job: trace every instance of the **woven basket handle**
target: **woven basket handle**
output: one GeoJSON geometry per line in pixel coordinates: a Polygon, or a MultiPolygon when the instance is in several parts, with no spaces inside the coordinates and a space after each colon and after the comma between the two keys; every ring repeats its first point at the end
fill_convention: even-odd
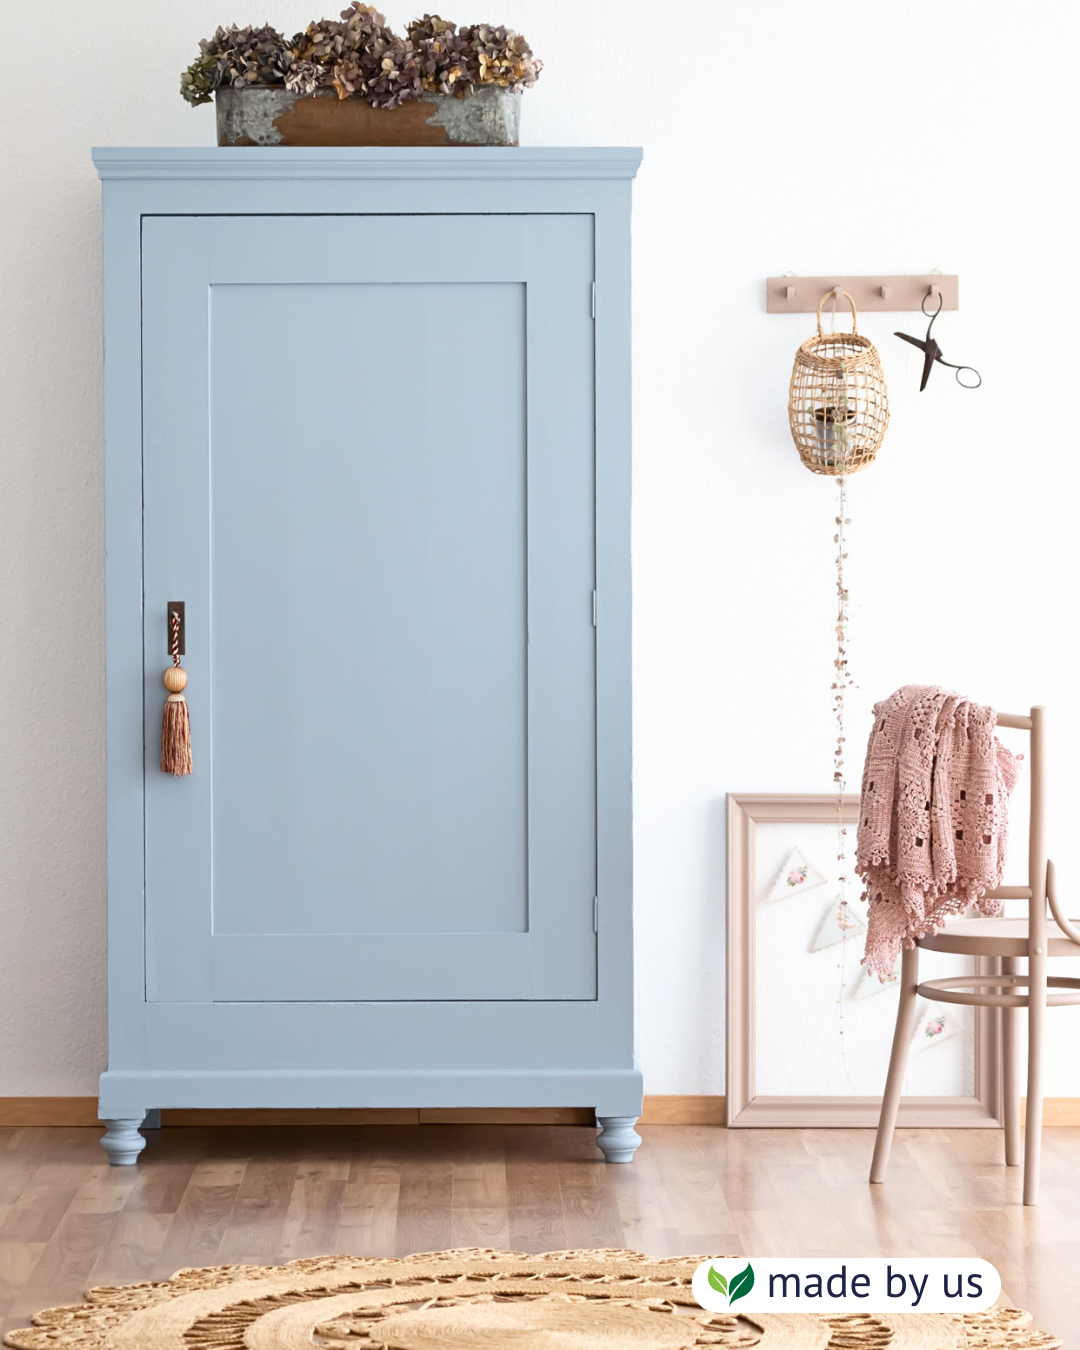
{"type": "Polygon", "coordinates": [[[822,308],[826,300],[832,297],[847,299],[851,307],[853,327],[852,332],[857,334],[857,312],[855,302],[852,296],[845,291],[835,288],[823,294],[817,309],[817,325],[819,337],[823,336],[822,319],[822,308]]]}

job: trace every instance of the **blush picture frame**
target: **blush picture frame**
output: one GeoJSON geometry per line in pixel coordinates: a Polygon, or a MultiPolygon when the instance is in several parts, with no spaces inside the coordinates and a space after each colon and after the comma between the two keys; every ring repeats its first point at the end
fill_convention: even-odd
{"type": "MultiPolygon", "coordinates": [[[[880,1110],[881,1096],[852,1096],[767,1095],[758,1093],[755,1080],[756,864],[756,830],[765,823],[826,824],[838,822],[837,796],[830,794],[727,794],[727,1123],[729,1128],[876,1128],[880,1110]]],[[[1000,1025],[996,1008],[978,1008],[975,1013],[974,1080],[972,1095],[901,1098],[898,1121],[899,1127],[1002,1127],[1000,1025]]],[[[851,827],[858,824],[859,795],[844,795],[842,821],[851,827]]],[[[978,957],[977,973],[992,973],[990,960],[978,957]]],[[[882,1090],[888,1066],[886,1056],[881,1063],[882,1090]]]]}

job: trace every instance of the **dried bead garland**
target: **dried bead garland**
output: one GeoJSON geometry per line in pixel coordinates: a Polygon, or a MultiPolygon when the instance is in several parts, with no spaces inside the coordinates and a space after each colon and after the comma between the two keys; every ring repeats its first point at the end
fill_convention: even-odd
{"type": "Polygon", "coordinates": [[[832,690],[836,733],[833,780],[836,793],[838,884],[836,925],[840,932],[838,1013],[841,1038],[843,1034],[847,936],[858,924],[851,921],[847,896],[847,828],[844,817],[846,720],[846,693],[853,685],[848,658],[849,597],[845,575],[847,511],[847,477],[871,464],[883,440],[889,421],[888,395],[879,355],[871,340],[857,333],[857,309],[851,295],[836,287],[823,295],[817,307],[817,333],[798,348],[791,377],[788,408],[791,433],[803,464],[814,473],[835,477],[838,485],[838,509],[836,517],[836,649],[832,690]],[[834,323],[837,300],[849,302],[853,325],[849,333],[823,332],[822,307],[832,297],[834,323]]]}
{"type": "Polygon", "coordinates": [[[840,1035],[843,1036],[843,1002],[846,983],[846,951],[847,935],[852,925],[848,917],[847,882],[847,828],[844,817],[844,799],[846,790],[845,753],[846,736],[845,731],[846,692],[853,684],[847,654],[849,610],[849,593],[847,588],[844,565],[847,558],[845,528],[851,521],[847,516],[846,475],[837,477],[838,491],[838,510],[834,540],[836,546],[837,598],[835,676],[832,686],[836,736],[833,778],[837,795],[837,827],[838,861],[840,865],[837,925],[843,935],[839,962],[840,976],[839,1007],[840,1035]]]}

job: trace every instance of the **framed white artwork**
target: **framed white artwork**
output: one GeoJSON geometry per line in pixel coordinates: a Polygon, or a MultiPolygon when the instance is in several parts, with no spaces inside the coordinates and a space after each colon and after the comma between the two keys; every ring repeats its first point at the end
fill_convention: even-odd
{"type": "MultiPolygon", "coordinates": [[[[843,799],[848,883],[841,888],[836,796],[827,794],[737,794],[728,796],[727,1115],[729,1126],[876,1126],[887,1072],[898,1001],[898,973],[883,985],[862,966],[867,921],[854,861],[859,799],[853,793],[843,799]]],[[[900,1126],[1000,1126],[999,1033],[995,1010],[920,1003],[909,1062],[899,1120],[900,1126]]],[[[972,959],[923,951],[925,975],[933,977],[971,973],[972,959]]]]}

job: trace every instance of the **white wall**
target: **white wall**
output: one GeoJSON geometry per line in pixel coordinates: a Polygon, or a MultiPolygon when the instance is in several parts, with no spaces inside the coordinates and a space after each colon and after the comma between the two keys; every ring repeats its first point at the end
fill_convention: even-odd
{"type": "MultiPolygon", "coordinates": [[[[451,16],[503,20],[525,31],[548,68],[523,108],[527,144],[643,144],[647,156],[636,187],[635,547],[636,815],[640,1051],[649,1092],[711,1092],[723,1089],[723,795],[730,790],[829,790],[833,487],[802,470],[785,429],[786,388],[793,352],[809,321],[762,312],[768,273],[958,271],[963,308],[938,323],[945,354],[979,366],[985,386],[966,394],[942,371],[918,395],[918,354],[889,336],[920,318],[868,317],[864,328],[881,344],[891,385],[894,419],[879,461],[852,483],[850,569],[854,606],[851,765],[856,782],[869,703],[906,681],[940,681],[1008,709],[1043,701],[1056,710],[1054,843],[1067,879],[1080,877],[1070,827],[1080,813],[1075,702],[1078,449],[1071,380],[1078,366],[1075,195],[1077,9],[1064,1],[855,3],[560,0],[496,0],[451,16]]],[[[0,682],[0,1094],[91,1094],[104,1060],[104,808],[98,191],[89,146],[212,144],[213,111],[180,102],[176,76],[217,21],[271,18],[288,31],[311,17],[303,0],[241,5],[214,0],[93,0],[43,26],[38,57],[5,62],[2,235],[0,682]]],[[[1080,1095],[1080,1012],[1055,1012],[1046,1090],[1080,1095]]],[[[26,34],[38,20],[26,0],[2,0],[3,32],[26,34]]],[[[396,4],[389,17],[400,27],[413,13],[396,4]]]]}

